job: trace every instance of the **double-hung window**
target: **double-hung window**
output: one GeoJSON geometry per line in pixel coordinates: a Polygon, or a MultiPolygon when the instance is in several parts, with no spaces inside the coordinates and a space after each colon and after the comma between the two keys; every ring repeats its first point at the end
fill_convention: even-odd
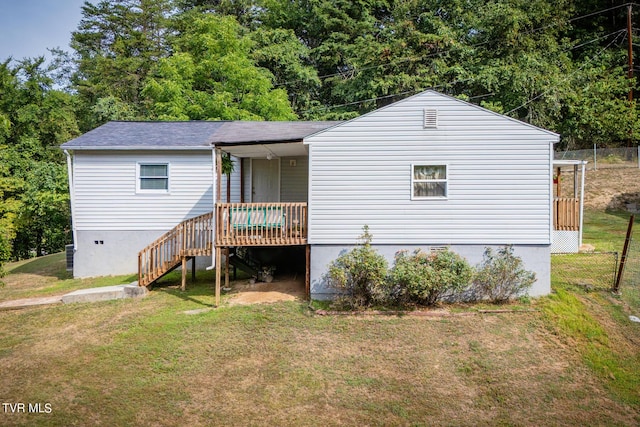
{"type": "Polygon", "coordinates": [[[138,190],[142,192],[169,192],[169,163],[155,163],[153,164],[149,163],[147,164],[139,164],[138,177],[138,190]]]}
{"type": "Polygon", "coordinates": [[[414,164],[412,167],[412,199],[438,199],[447,198],[448,194],[447,183],[447,165],[414,164]]]}

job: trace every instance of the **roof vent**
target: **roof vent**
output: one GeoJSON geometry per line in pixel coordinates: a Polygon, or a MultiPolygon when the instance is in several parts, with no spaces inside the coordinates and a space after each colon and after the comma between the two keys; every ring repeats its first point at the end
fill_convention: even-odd
{"type": "Polygon", "coordinates": [[[435,109],[424,109],[424,125],[423,125],[425,129],[436,129],[438,126],[438,117],[437,110],[435,109]]]}

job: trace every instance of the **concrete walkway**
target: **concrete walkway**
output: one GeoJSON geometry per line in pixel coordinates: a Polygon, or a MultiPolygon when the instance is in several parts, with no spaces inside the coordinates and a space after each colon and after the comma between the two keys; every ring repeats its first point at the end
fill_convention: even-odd
{"type": "Polygon", "coordinates": [[[19,299],[0,302],[0,310],[7,310],[25,308],[44,305],[59,304],[65,304],[83,302],[93,302],[136,297],[144,297],[148,292],[147,287],[139,287],[135,281],[130,284],[84,289],[74,291],[61,296],[39,297],[19,299]]]}

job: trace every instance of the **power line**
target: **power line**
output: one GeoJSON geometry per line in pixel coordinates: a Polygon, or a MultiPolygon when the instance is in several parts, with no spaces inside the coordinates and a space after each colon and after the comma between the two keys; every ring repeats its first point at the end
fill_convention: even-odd
{"type": "MultiPolygon", "coordinates": [[[[466,82],[475,79],[473,78],[466,78],[426,88],[414,89],[397,93],[356,101],[328,106],[322,106],[303,111],[300,113],[308,113],[318,111],[327,110],[366,103],[401,96],[418,93],[425,90],[442,88],[460,83],[466,82]]],[[[585,45],[616,35],[616,37],[606,46],[601,50],[592,58],[581,66],[569,76],[571,76],[581,70],[584,66],[593,61],[618,40],[622,34],[626,34],[626,29],[622,29],[597,38],[565,50],[568,51],[582,47],[585,45]]],[[[525,106],[549,92],[547,91],[544,92],[526,103],[504,114],[508,114],[525,106]]],[[[490,96],[494,93],[470,98],[471,99],[490,96]]]]}
{"type": "MultiPolygon", "coordinates": [[[[576,70],[570,74],[566,76],[566,80],[574,75],[588,64],[592,62],[596,59],[607,49],[613,44],[617,41],[621,34],[626,34],[626,30],[619,32],[617,36],[606,46],[602,49],[593,57],[584,63],[576,70]]],[[[545,95],[553,89],[551,88],[533,98],[529,100],[523,104],[505,113],[506,116],[522,108],[545,95]]]]}

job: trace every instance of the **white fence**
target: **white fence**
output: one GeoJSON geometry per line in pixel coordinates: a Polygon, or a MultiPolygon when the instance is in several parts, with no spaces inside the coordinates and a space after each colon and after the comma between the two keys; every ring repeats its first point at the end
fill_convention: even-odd
{"type": "Polygon", "coordinates": [[[559,151],[555,152],[555,160],[588,160],[587,169],[592,170],[611,168],[640,168],[640,146],[636,147],[606,148],[597,147],[594,143],[593,149],[569,151],[559,151]]]}

